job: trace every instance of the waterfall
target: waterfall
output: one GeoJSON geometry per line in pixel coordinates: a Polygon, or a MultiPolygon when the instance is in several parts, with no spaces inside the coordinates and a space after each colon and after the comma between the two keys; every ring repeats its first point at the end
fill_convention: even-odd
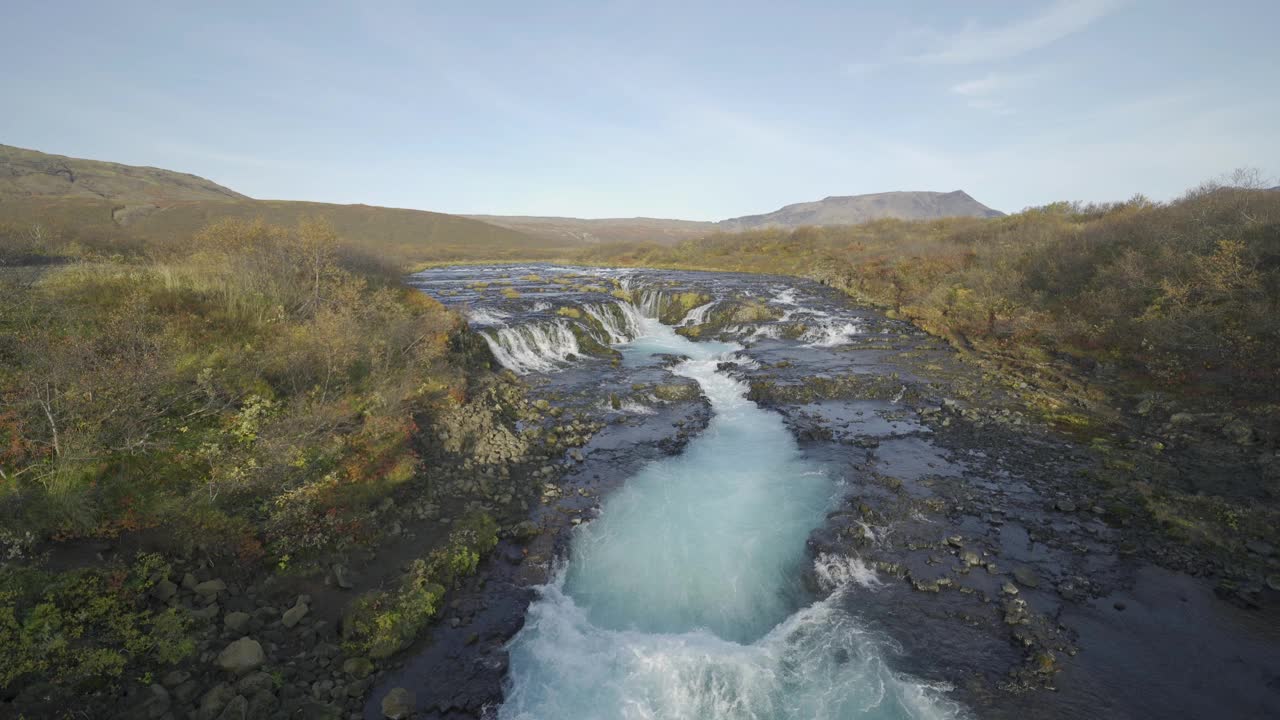
{"type": "Polygon", "coordinates": [[[692,326],[705,324],[707,316],[710,310],[719,301],[713,300],[709,302],[691,309],[679,324],[681,326],[692,326]]]}
{"type": "Polygon", "coordinates": [[[607,340],[608,344],[618,344],[626,342],[635,337],[639,331],[639,313],[632,304],[620,302],[608,304],[586,304],[582,306],[583,311],[589,316],[597,321],[609,336],[607,340]]]}
{"type": "Polygon", "coordinates": [[[553,371],[580,353],[577,338],[564,320],[550,323],[540,323],[500,328],[481,333],[496,359],[505,367],[518,374],[524,374],[536,371],[553,371]]]}
{"type": "Polygon", "coordinates": [[[651,289],[642,289],[638,293],[633,293],[635,304],[639,310],[645,317],[654,318],[658,318],[661,312],[663,302],[665,298],[663,291],[651,289]]]}

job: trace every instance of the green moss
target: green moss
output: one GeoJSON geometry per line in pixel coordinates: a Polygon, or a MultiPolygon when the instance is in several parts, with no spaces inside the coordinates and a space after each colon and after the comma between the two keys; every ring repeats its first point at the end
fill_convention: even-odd
{"type": "Polygon", "coordinates": [[[487,514],[476,512],[458,522],[444,546],[413,562],[398,590],[371,592],[355,600],[348,610],[344,627],[347,649],[354,654],[384,659],[408,647],[437,614],[444,594],[461,580],[475,573],[481,560],[497,545],[497,523],[487,514]]]}
{"type": "Polygon", "coordinates": [[[27,569],[0,569],[0,639],[0,687],[13,687],[21,679],[36,676],[69,691],[118,680],[129,668],[140,673],[170,665],[190,655],[196,645],[188,633],[190,619],[178,608],[149,609],[149,590],[170,573],[169,567],[156,555],[143,555],[131,566],[120,565],[53,574],[27,569]]]}
{"type": "Polygon", "coordinates": [[[698,292],[678,292],[664,295],[662,305],[659,310],[659,318],[664,324],[673,325],[678,323],[694,308],[706,304],[712,300],[711,296],[698,292]]]}
{"type": "Polygon", "coordinates": [[[671,383],[655,385],[652,391],[654,395],[660,399],[668,401],[682,401],[695,399],[700,396],[700,392],[696,384],[682,384],[671,383]]]}

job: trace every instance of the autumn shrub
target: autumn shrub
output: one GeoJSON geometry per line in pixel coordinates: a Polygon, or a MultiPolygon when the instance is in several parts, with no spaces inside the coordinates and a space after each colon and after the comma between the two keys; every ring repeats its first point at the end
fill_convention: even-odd
{"type": "Polygon", "coordinates": [[[0,566],[0,657],[0,688],[16,688],[22,680],[35,676],[72,688],[101,685],[123,680],[127,670],[162,668],[182,660],[194,652],[194,641],[187,636],[188,617],[183,609],[161,606],[150,598],[150,590],[170,573],[168,565],[157,555],[143,555],[130,565],[119,564],[57,574],[0,566]]]}

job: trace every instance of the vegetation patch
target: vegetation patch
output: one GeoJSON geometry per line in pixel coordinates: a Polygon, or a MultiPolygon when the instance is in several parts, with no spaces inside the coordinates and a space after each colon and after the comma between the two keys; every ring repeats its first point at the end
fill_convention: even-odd
{"type": "Polygon", "coordinates": [[[482,513],[474,513],[459,521],[444,546],[413,562],[400,587],[390,591],[378,591],[364,595],[351,605],[343,625],[349,651],[357,655],[366,655],[375,659],[384,659],[409,646],[437,613],[445,593],[463,579],[474,574],[481,560],[496,546],[498,526],[491,517],[482,513]]]}

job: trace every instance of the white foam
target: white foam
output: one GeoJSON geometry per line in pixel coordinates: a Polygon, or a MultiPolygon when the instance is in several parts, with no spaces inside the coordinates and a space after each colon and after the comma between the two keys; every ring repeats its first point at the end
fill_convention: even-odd
{"type": "Polygon", "coordinates": [[[820,553],[814,561],[814,570],[820,585],[824,590],[835,591],[843,589],[851,584],[867,589],[876,589],[883,585],[872,568],[865,563],[862,558],[855,556],[844,556],[826,553],[820,553]]]}
{"type": "Polygon", "coordinates": [[[481,325],[497,326],[504,325],[506,321],[510,318],[509,314],[493,308],[478,307],[465,310],[465,314],[470,322],[481,325]]]}
{"type": "Polygon", "coordinates": [[[837,320],[832,322],[824,322],[819,325],[810,328],[803,334],[802,338],[809,347],[833,347],[846,344],[855,336],[863,333],[862,323],[858,320],[848,321],[837,320]]]}

